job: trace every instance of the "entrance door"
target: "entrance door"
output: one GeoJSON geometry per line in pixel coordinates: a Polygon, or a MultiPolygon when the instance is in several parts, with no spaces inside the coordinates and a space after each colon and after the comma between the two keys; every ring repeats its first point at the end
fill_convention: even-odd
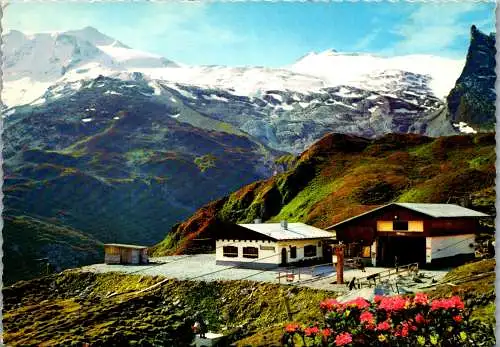
{"type": "Polygon", "coordinates": [[[134,264],[138,264],[140,263],[139,258],[139,250],[135,249],[133,251],[132,249],[131,259],[131,263],[134,264]]]}
{"type": "Polygon", "coordinates": [[[377,265],[394,267],[397,258],[398,265],[405,265],[417,262],[423,265],[426,261],[425,254],[426,245],[425,241],[425,237],[396,237],[391,236],[387,237],[379,237],[378,242],[378,248],[377,255],[378,253],[377,265]]]}
{"type": "Polygon", "coordinates": [[[322,246],[323,250],[323,255],[324,261],[328,263],[332,261],[332,245],[328,243],[324,242],[322,246]]]}
{"type": "Polygon", "coordinates": [[[282,265],[287,265],[287,250],[286,248],[282,248],[281,253],[281,261],[282,265]]]}
{"type": "Polygon", "coordinates": [[[120,251],[120,263],[123,264],[127,264],[131,262],[131,255],[130,250],[125,248],[121,248],[120,251]]]}

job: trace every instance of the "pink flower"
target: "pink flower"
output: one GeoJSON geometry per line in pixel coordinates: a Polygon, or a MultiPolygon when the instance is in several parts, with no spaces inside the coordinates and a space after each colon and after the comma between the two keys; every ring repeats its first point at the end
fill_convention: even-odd
{"type": "Polygon", "coordinates": [[[379,308],[386,310],[387,312],[398,311],[405,309],[408,305],[409,304],[408,300],[399,296],[395,296],[393,297],[387,297],[382,299],[379,305],[379,308]]]}
{"type": "Polygon", "coordinates": [[[385,331],[390,329],[391,327],[391,326],[388,320],[387,320],[383,322],[382,322],[377,325],[377,330],[381,331],[385,331]]]}
{"type": "Polygon", "coordinates": [[[396,336],[408,337],[410,330],[415,331],[418,329],[410,323],[405,321],[401,323],[401,328],[398,327],[398,329],[395,333],[396,336]]]}
{"type": "Polygon", "coordinates": [[[383,296],[379,295],[375,295],[374,298],[374,302],[378,304],[379,303],[380,303],[383,298],[383,296]]]}
{"type": "Polygon", "coordinates": [[[426,319],[424,317],[421,313],[419,313],[415,316],[415,320],[418,324],[422,324],[426,323],[426,319]]]}
{"type": "Polygon", "coordinates": [[[463,317],[460,315],[455,315],[457,316],[453,316],[453,320],[458,323],[461,323],[463,321],[463,317]]]}
{"type": "Polygon", "coordinates": [[[299,324],[295,323],[290,323],[285,327],[285,331],[288,333],[294,333],[301,329],[300,328],[299,324]]]}
{"type": "Polygon", "coordinates": [[[336,346],[343,346],[352,342],[352,337],[350,333],[346,332],[345,332],[338,335],[337,335],[335,340],[336,346]]]}
{"type": "Polygon", "coordinates": [[[328,328],[326,328],[322,330],[322,334],[324,337],[328,337],[331,336],[332,332],[332,330],[328,328]]]}
{"type": "Polygon", "coordinates": [[[305,329],[304,330],[305,336],[312,336],[316,335],[319,331],[319,328],[317,327],[309,327],[305,329]]]}
{"type": "Polygon", "coordinates": [[[464,304],[461,299],[461,298],[457,296],[454,296],[450,299],[453,303],[455,308],[460,309],[464,309],[464,304]]]}
{"type": "Polygon", "coordinates": [[[323,310],[331,311],[337,308],[341,305],[337,300],[333,299],[327,299],[320,303],[320,308],[323,310]]]}
{"type": "Polygon", "coordinates": [[[446,310],[454,308],[459,309],[463,309],[464,305],[462,301],[458,296],[455,296],[449,299],[439,299],[432,301],[431,306],[431,310],[435,310],[442,309],[446,310]]]}
{"type": "Polygon", "coordinates": [[[364,311],[360,316],[360,322],[362,323],[373,324],[374,322],[374,318],[373,314],[367,311],[364,311]]]}
{"type": "Polygon", "coordinates": [[[366,308],[370,306],[369,302],[362,298],[359,297],[346,303],[347,306],[352,306],[362,309],[366,308]]]}
{"type": "Polygon", "coordinates": [[[414,298],[414,302],[415,304],[426,305],[428,304],[428,298],[426,294],[422,293],[416,293],[414,298]]]}

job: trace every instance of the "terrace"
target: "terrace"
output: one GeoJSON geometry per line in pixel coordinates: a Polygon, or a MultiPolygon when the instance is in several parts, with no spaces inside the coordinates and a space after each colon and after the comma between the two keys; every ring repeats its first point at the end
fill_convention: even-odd
{"type": "MultiPolygon", "coordinates": [[[[118,265],[98,264],[82,267],[80,271],[86,271],[99,273],[110,272],[119,272],[149,276],[160,276],[182,280],[210,281],[229,280],[245,280],[303,286],[324,290],[339,292],[348,292],[347,284],[354,278],[358,279],[383,272],[385,275],[392,270],[391,276],[385,276],[389,282],[397,280],[399,284],[398,290],[417,290],[442,279],[449,270],[419,270],[417,277],[412,273],[404,272],[398,275],[391,268],[377,267],[366,267],[364,272],[359,269],[346,267],[344,271],[344,284],[335,284],[336,278],[336,272],[332,264],[288,268],[280,267],[273,269],[249,269],[236,266],[219,265],[215,263],[215,254],[199,254],[195,255],[184,255],[155,258],[151,258],[149,265],[118,265]],[[416,282],[414,277],[419,278],[416,282]]],[[[383,280],[377,284],[383,284],[383,280]]]]}

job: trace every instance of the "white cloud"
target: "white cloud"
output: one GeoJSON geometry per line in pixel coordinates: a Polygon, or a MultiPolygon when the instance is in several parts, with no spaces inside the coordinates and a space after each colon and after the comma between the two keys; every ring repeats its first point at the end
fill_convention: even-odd
{"type": "Polygon", "coordinates": [[[196,2],[189,3],[173,2],[142,2],[118,2],[80,3],[44,2],[43,4],[37,3],[13,3],[8,6],[3,19],[4,29],[15,29],[28,33],[62,31],[79,29],[88,26],[92,26],[107,35],[117,39],[125,44],[134,48],[159,54],[168,58],[174,58],[187,50],[222,48],[226,45],[240,44],[245,41],[247,37],[228,28],[222,27],[216,18],[209,17],[208,4],[196,2]]]}
{"type": "Polygon", "coordinates": [[[409,17],[406,23],[396,28],[391,32],[402,38],[384,52],[388,54],[408,54],[432,50],[432,51],[452,54],[457,52],[451,49],[456,40],[469,34],[471,24],[462,20],[463,16],[477,9],[477,4],[470,2],[453,2],[451,3],[429,3],[421,5],[418,10],[414,11],[409,17]]]}

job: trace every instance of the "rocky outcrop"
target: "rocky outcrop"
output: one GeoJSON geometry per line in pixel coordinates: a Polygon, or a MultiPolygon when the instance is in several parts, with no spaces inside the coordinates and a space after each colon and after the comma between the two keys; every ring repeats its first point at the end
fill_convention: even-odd
{"type": "Polygon", "coordinates": [[[458,123],[463,122],[475,128],[487,130],[494,128],[495,120],[495,101],[496,97],[495,88],[496,75],[495,70],[495,57],[496,53],[495,42],[495,34],[486,35],[480,31],[473,25],[471,28],[471,39],[465,66],[455,86],[447,97],[448,106],[452,123],[458,123]]]}

